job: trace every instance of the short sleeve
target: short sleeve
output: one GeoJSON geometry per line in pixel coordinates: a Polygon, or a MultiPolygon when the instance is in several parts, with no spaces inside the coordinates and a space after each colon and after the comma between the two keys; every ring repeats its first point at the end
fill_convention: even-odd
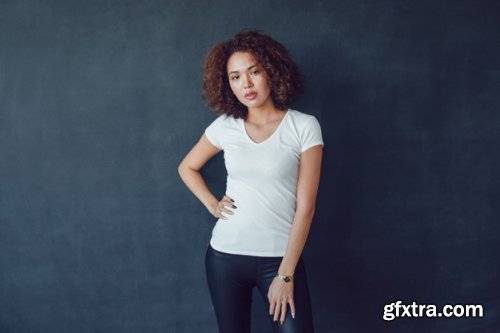
{"type": "Polygon", "coordinates": [[[222,143],[220,139],[221,133],[222,119],[223,115],[222,115],[218,117],[205,129],[205,134],[208,139],[213,145],[219,149],[222,149],[222,143]]]}
{"type": "Polygon", "coordinates": [[[302,133],[301,142],[301,153],[314,146],[319,145],[325,145],[322,138],[322,134],[320,125],[317,119],[312,115],[311,118],[307,121],[302,133]]]}

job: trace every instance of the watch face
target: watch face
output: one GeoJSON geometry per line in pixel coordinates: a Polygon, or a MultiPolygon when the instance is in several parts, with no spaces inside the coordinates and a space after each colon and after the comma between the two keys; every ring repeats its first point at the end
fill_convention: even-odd
{"type": "Polygon", "coordinates": [[[285,277],[285,282],[289,282],[290,280],[290,278],[289,277],[285,277]]]}

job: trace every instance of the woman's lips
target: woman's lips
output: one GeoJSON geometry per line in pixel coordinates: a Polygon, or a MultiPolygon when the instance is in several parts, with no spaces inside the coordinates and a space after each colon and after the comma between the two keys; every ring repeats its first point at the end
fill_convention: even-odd
{"type": "Polygon", "coordinates": [[[245,98],[249,99],[247,100],[252,100],[256,98],[257,94],[258,93],[253,92],[255,93],[250,93],[245,95],[245,98]]]}

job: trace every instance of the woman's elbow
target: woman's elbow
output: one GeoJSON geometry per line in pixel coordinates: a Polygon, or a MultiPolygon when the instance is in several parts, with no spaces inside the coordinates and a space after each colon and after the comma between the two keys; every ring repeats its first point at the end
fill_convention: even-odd
{"type": "Polygon", "coordinates": [[[182,179],[183,176],[193,172],[199,172],[199,170],[190,166],[187,164],[183,162],[181,162],[178,167],[178,172],[182,179]]]}
{"type": "Polygon", "coordinates": [[[177,169],[180,176],[182,177],[182,176],[188,168],[188,166],[183,162],[185,161],[181,162],[178,166],[178,169],[177,169]]]}

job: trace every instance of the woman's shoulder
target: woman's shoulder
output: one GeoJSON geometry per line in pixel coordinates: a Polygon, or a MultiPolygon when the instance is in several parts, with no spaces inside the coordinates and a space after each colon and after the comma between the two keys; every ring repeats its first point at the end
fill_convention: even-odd
{"type": "Polygon", "coordinates": [[[225,135],[222,134],[228,132],[226,131],[231,131],[238,127],[237,120],[233,116],[226,114],[219,114],[216,118],[212,120],[206,128],[204,132],[210,142],[219,149],[223,149],[223,147],[225,140],[225,135]]]}
{"type": "Polygon", "coordinates": [[[314,115],[303,112],[293,109],[288,109],[288,113],[289,111],[291,117],[297,125],[303,125],[308,123],[317,121],[316,117],[314,115]]]}
{"type": "Polygon", "coordinates": [[[321,127],[317,119],[314,115],[309,114],[295,110],[293,110],[291,114],[293,122],[299,138],[300,138],[300,151],[301,153],[305,151],[311,147],[317,145],[324,145],[322,134],[321,127]]]}

